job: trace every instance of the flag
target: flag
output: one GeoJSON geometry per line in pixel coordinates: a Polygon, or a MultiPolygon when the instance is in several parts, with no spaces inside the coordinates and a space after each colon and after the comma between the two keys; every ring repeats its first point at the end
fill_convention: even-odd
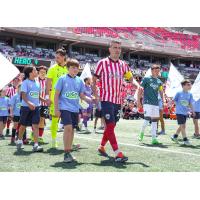
{"type": "Polygon", "coordinates": [[[92,76],[89,63],[86,63],[86,64],[81,74],[80,78],[83,80],[86,78],[92,78],[92,76]]]}
{"type": "Polygon", "coordinates": [[[16,66],[15,66],[10,62],[0,53],[0,68],[2,69],[0,75],[0,90],[12,81],[20,72],[17,68],[16,66]]]}
{"type": "Polygon", "coordinates": [[[196,78],[191,90],[191,92],[195,101],[199,100],[200,98],[200,71],[198,75],[196,78]]]}
{"type": "Polygon", "coordinates": [[[165,91],[167,96],[169,97],[173,97],[177,94],[176,93],[182,90],[181,82],[182,82],[184,78],[180,73],[171,62],[170,67],[170,68],[167,81],[166,87],[166,91],[165,91]]]}

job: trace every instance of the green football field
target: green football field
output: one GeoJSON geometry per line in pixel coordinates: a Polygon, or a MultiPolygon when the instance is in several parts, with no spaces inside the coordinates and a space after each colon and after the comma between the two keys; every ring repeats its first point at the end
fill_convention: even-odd
{"type": "MultiPolygon", "coordinates": [[[[58,133],[59,147],[57,150],[52,150],[50,143],[51,139],[49,130],[45,130],[45,138],[46,144],[42,146],[45,148],[43,153],[31,153],[32,145],[26,145],[24,151],[20,153],[16,152],[16,147],[9,144],[10,138],[0,141],[0,172],[16,172],[20,171],[25,172],[34,171],[49,172],[47,171],[62,172],[139,172],[159,172],[200,171],[200,139],[192,139],[193,131],[192,119],[187,121],[187,132],[192,145],[193,146],[186,147],[182,145],[182,141],[178,144],[173,143],[170,138],[170,135],[174,133],[177,127],[176,121],[166,120],[166,129],[167,135],[157,137],[162,144],[163,145],[155,146],[151,146],[150,127],[147,128],[144,140],[142,143],[138,142],[137,136],[143,121],[141,120],[120,120],[117,126],[116,133],[120,148],[130,159],[125,164],[115,163],[113,159],[114,155],[108,143],[107,150],[110,156],[111,157],[103,157],[98,154],[97,150],[102,134],[100,133],[96,134],[76,133],[75,138],[75,143],[80,143],[82,148],[78,151],[72,153],[77,158],[77,162],[69,164],[63,163],[63,152],[62,133],[58,133]]],[[[93,122],[91,122],[89,127],[92,131],[92,126],[93,122]]]]}

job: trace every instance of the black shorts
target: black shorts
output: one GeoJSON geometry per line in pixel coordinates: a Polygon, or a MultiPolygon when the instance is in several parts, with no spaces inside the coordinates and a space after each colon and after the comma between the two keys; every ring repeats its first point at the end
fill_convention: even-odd
{"type": "Polygon", "coordinates": [[[6,124],[8,117],[6,116],[0,116],[0,122],[3,122],[3,124],[6,124]]]}
{"type": "Polygon", "coordinates": [[[176,114],[177,118],[178,125],[182,125],[186,123],[187,117],[186,115],[178,114],[176,114]]]}
{"type": "Polygon", "coordinates": [[[95,117],[98,118],[102,118],[102,111],[98,109],[96,109],[95,112],[95,117]]]}
{"type": "Polygon", "coordinates": [[[40,117],[42,117],[46,119],[49,118],[49,107],[47,106],[41,106],[40,109],[40,117]]]}
{"type": "Polygon", "coordinates": [[[40,120],[40,107],[36,107],[35,110],[30,110],[30,108],[28,107],[22,106],[20,111],[21,113],[20,120],[20,124],[23,126],[32,126],[34,124],[39,124],[40,120]]]}
{"type": "Polygon", "coordinates": [[[196,119],[200,119],[200,112],[195,112],[195,117],[192,118],[196,119]]]}
{"type": "Polygon", "coordinates": [[[79,113],[76,113],[65,110],[60,110],[61,114],[61,119],[62,123],[64,126],[68,125],[72,125],[73,128],[77,128],[78,124],[78,121],[79,113]]]}
{"type": "Polygon", "coordinates": [[[19,122],[20,120],[20,116],[14,116],[13,118],[13,122],[19,122]]]}
{"type": "Polygon", "coordinates": [[[120,104],[116,104],[109,102],[103,101],[101,102],[102,110],[102,114],[105,119],[105,122],[108,123],[112,122],[117,123],[119,121],[120,117],[121,106],[120,104]]]}

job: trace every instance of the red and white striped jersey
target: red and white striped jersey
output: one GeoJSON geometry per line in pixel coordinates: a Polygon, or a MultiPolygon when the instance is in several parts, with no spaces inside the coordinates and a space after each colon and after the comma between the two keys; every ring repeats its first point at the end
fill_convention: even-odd
{"type": "Polygon", "coordinates": [[[16,94],[17,90],[14,86],[11,86],[7,88],[6,95],[7,96],[10,98],[11,98],[16,94]]]}
{"type": "MultiPolygon", "coordinates": [[[[40,90],[41,88],[40,93],[41,97],[45,99],[46,84],[46,79],[47,78],[43,79],[38,78],[38,80],[40,84],[40,90]]],[[[47,106],[46,103],[42,102],[40,102],[40,105],[43,106],[47,106]]]]}
{"type": "Polygon", "coordinates": [[[122,61],[123,60],[114,61],[109,57],[108,57],[99,61],[94,72],[94,75],[98,77],[100,81],[100,95],[101,101],[106,101],[111,102],[115,104],[121,104],[122,98],[121,99],[122,86],[124,78],[124,75],[130,70],[126,62],[122,61]]]}

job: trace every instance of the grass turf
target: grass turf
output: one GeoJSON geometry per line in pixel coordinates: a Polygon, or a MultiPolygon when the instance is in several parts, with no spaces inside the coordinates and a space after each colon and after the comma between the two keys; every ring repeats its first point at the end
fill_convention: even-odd
{"type": "MultiPolygon", "coordinates": [[[[142,143],[138,142],[137,137],[138,134],[143,121],[141,120],[120,120],[116,129],[116,133],[120,148],[130,159],[125,164],[115,163],[113,155],[114,156],[109,144],[107,146],[107,151],[110,157],[103,157],[98,154],[97,150],[102,134],[75,134],[75,143],[80,143],[82,148],[78,151],[72,153],[77,159],[78,162],[69,164],[63,163],[63,152],[62,133],[58,133],[59,148],[56,150],[51,149],[51,138],[49,130],[45,130],[45,134],[44,137],[47,144],[43,145],[44,149],[44,153],[32,153],[32,145],[26,145],[24,151],[20,153],[16,152],[16,147],[9,144],[10,138],[0,141],[0,172],[15,171],[13,172],[23,171],[27,172],[34,171],[40,171],[44,172],[48,171],[63,172],[73,172],[77,171],[84,172],[117,172],[115,171],[124,172],[158,172],[167,171],[171,172],[184,171],[200,171],[200,139],[192,139],[193,131],[192,119],[187,121],[187,133],[192,144],[190,147],[186,147],[180,144],[176,144],[171,141],[170,137],[175,131],[177,127],[176,121],[166,120],[166,131],[167,135],[159,136],[158,139],[164,145],[155,146],[151,146],[150,127],[148,127],[145,133],[144,141],[142,143]]],[[[92,130],[92,121],[89,124],[89,129],[92,130]]]]}

